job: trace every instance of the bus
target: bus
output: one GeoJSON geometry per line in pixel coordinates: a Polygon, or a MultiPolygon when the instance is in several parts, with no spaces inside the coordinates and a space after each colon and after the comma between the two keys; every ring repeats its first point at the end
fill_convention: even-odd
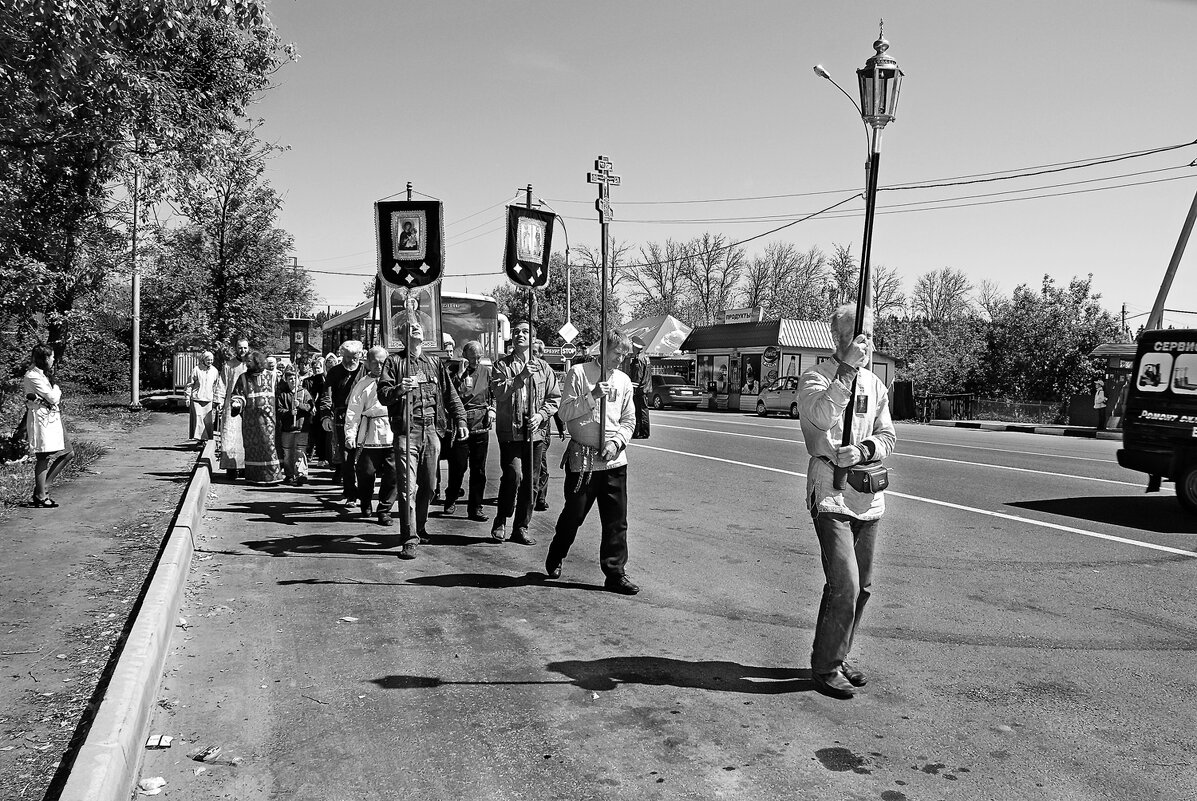
{"type": "MultiPolygon", "coordinates": [[[[495,299],[491,296],[443,291],[438,284],[418,290],[416,313],[424,325],[426,349],[452,357],[459,357],[461,345],[472,338],[482,344],[484,361],[491,362],[503,355],[506,341],[510,337],[508,317],[499,313],[495,299]]],[[[380,310],[371,299],[323,324],[322,347],[324,353],[336,352],[342,342],[353,339],[361,341],[367,345],[380,344],[393,352],[400,347],[398,326],[403,316],[402,296],[399,291],[384,285],[380,310]]]]}

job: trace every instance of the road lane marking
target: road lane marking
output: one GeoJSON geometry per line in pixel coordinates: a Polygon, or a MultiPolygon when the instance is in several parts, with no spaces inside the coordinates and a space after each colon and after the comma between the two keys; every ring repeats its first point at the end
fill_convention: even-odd
{"type": "MultiPolygon", "coordinates": [[[[900,442],[913,442],[923,445],[946,445],[950,448],[970,448],[974,450],[991,450],[1001,454],[1018,454],[1022,456],[1045,456],[1051,459],[1072,459],[1084,462],[1100,462],[1104,465],[1117,465],[1118,461],[1113,459],[1095,459],[1091,456],[1070,456],[1062,454],[1046,454],[1039,450],[1012,450],[1005,448],[987,448],[983,445],[968,445],[956,442],[936,442],[932,439],[912,439],[908,437],[900,437],[900,442]]],[[[773,431],[797,431],[798,420],[788,420],[795,426],[785,426],[786,420],[777,420],[781,425],[767,425],[746,420],[728,419],[729,423],[736,425],[747,425],[752,426],[756,429],[767,429],[773,431]]]]}
{"type": "MultiPolygon", "coordinates": [[[[1088,461],[1110,464],[1117,464],[1117,460],[1093,458],[1041,452],[1036,452],[989,447],[957,443],[917,440],[901,436],[900,441],[913,443],[964,448],[1015,454],[1088,461]]],[[[779,425],[770,425],[746,420],[730,419],[731,423],[737,425],[766,428],[772,430],[797,430],[798,421],[787,421],[794,423],[794,427],[786,427],[786,420],[778,420],[779,425]]]]}
{"type": "MultiPolygon", "coordinates": [[[[1142,486],[1142,482],[1130,482],[1033,469],[987,463],[980,463],[957,459],[919,455],[897,451],[893,454],[893,458],[906,458],[930,460],[987,468],[1028,473],[1039,475],[1065,478],[1127,486],[1136,488],[1142,486]]],[[[720,434],[737,437],[763,439],[785,443],[804,444],[801,440],[780,439],[773,437],[735,432],[678,426],[666,424],[657,424],[661,428],[669,428],[695,432],[720,434]]]]}
{"type": "MultiPolygon", "coordinates": [[[[935,499],[887,490],[886,495],[926,503],[1030,525],[1066,532],[1108,541],[1121,543],[1193,558],[1197,558],[1197,552],[1131,539],[1020,516],[1007,513],[997,512],[935,499]]],[[[759,465],[718,457],[682,451],[643,444],[643,441],[634,441],[634,447],[732,465],[741,467],[803,478],[807,477],[805,473],[759,465]]]]}

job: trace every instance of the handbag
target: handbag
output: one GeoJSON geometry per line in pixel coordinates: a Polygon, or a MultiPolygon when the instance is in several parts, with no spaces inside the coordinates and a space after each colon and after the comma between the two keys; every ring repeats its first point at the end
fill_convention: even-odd
{"type": "Polygon", "coordinates": [[[850,486],[859,493],[870,494],[880,492],[889,486],[888,469],[880,464],[853,467],[848,470],[847,479],[850,486]]]}

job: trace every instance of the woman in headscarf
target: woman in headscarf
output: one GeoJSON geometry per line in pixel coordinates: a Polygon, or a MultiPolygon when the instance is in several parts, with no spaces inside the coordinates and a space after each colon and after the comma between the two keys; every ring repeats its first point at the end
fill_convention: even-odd
{"type": "Polygon", "coordinates": [[[254,483],[278,483],[284,480],[276,444],[275,386],[270,382],[270,375],[266,370],[266,356],[259,351],[251,351],[245,360],[245,373],[237,377],[230,400],[231,414],[240,417],[245,456],[245,479],[254,483]]]}
{"type": "Polygon", "coordinates": [[[31,507],[54,508],[60,505],[48,495],[48,488],[68,462],[73,454],[67,447],[60,409],[61,390],[57,385],[53,370],[56,355],[48,344],[39,344],[32,349],[32,365],[24,376],[22,384],[26,400],[26,428],[30,451],[36,456],[34,473],[35,481],[31,507]]]}
{"type": "Polygon", "coordinates": [[[213,366],[214,354],[210,351],[205,351],[200,356],[199,363],[193,370],[187,389],[187,399],[189,411],[189,438],[198,441],[200,447],[213,436],[213,428],[215,419],[214,400],[220,372],[213,366]]]}
{"type": "MultiPolygon", "coordinates": [[[[325,364],[324,357],[317,355],[307,363],[307,369],[301,373],[300,377],[302,385],[313,399],[318,400],[325,385],[325,364]]],[[[325,433],[320,425],[318,412],[313,411],[310,422],[307,452],[309,457],[309,462],[316,460],[326,462],[328,458],[325,433]]]]}

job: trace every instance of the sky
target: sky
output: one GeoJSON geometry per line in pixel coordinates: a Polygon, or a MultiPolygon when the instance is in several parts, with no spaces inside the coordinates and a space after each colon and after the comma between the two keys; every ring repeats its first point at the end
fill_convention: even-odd
{"type": "MultiPolygon", "coordinates": [[[[297,44],[300,60],[284,67],[252,113],[265,120],[262,136],[290,148],[270,164],[269,179],[285,200],[279,224],[294,235],[297,261],[311,273],[320,303],[340,312],[364,300],[362,288],[377,270],[373,202],[413,190],[443,202],[447,246],[444,288],[484,294],[502,283],[505,205],[523,202],[527,183],[538,203],[561,215],[568,244],[598,247],[597,188],[585,182],[596,156],[608,156],[622,184],[611,189],[612,237],[633,246],[720,232],[754,256],[773,240],[860,253],[867,135],[858,113],[836,88],[811,70],[821,63],[850,95],[857,96],[854,72],[872,55],[879,22],[905,75],[896,120],[884,130],[872,262],[896,270],[908,294],[920,275],[946,266],[963,271],[976,287],[988,280],[1008,295],[1020,283],[1038,289],[1046,274],[1062,285],[1091,273],[1105,309],[1126,314],[1132,331],[1147,319],[1197,187],[1197,110],[1189,77],[1197,3],[1187,0],[1051,0],[877,2],[572,0],[408,1],[273,0],[269,11],[282,39],[297,44]],[[1009,180],[977,182],[1000,173],[1036,171],[1184,144],[1162,153],[1009,180]],[[760,236],[855,195],[836,211],[760,236]],[[886,188],[927,182],[963,185],[899,190],[886,188]]],[[[1197,311],[1196,242],[1182,261],[1167,308],[1197,311]]],[[[1169,313],[1164,323],[1197,327],[1197,314],[1169,313]]]]}

